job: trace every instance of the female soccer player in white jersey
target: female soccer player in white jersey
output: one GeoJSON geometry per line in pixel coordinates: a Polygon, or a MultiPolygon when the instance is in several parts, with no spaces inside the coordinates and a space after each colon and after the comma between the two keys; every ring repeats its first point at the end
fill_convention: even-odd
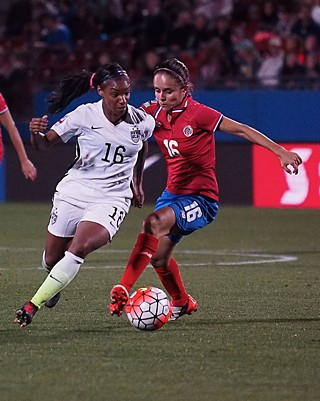
{"type": "Polygon", "coordinates": [[[97,102],[81,105],[53,125],[46,134],[41,133],[48,128],[47,116],[32,119],[30,123],[31,142],[36,149],[42,150],[61,142],[66,142],[72,138],[76,138],[76,159],[64,177],[58,184],[55,191],[42,264],[49,274],[34,296],[17,311],[16,321],[22,327],[30,324],[35,313],[44,305],[52,307],[57,303],[61,291],[73,280],[85,258],[89,253],[109,243],[115,235],[129,210],[132,200],[135,206],[141,207],[144,200],[142,185],[143,167],[147,150],[147,140],[152,134],[155,124],[154,118],[142,110],[128,104],[130,96],[130,81],[126,72],[120,65],[113,63],[102,66],[93,74],[86,72],[64,78],[61,82],[58,91],[53,93],[49,99],[49,113],[56,113],[64,109],[71,101],[87,92],[91,87],[96,89],[102,99],[97,102]]]}
{"type": "Polygon", "coordinates": [[[119,284],[113,287],[110,296],[111,300],[110,309],[111,314],[121,315],[128,298],[128,293],[149,262],[153,265],[162,283],[172,298],[172,315],[170,321],[197,310],[197,303],[186,291],[180,276],[178,265],[172,255],[176,245],[183,237],[211,223],[218,213],[218,187],[215,168],[215,148],[214,131],[218,130],[241,137],[266,148],[278,156],[283,169],[290,174],[292,170],[287,166],[292,165],[294,174],[298,174],[298,166],[302,161],[299,155],[284,148],[254,129],[224,116],[219,112],[192,99],[191,94],[192,85],[187,67],[177,59],[169,59],[160,64],[155,70],[153,82],[156,100],[145,104],[141,107],[156,119],[156,125],[154,136],[167,162],[168,177],[166,189],[157,200],[155,211],[146,217],[124,273],[119,284]]]}

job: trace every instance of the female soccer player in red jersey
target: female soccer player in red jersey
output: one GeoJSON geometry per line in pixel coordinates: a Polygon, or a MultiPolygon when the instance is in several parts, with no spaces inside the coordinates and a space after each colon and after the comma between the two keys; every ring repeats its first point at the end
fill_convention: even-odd
{"type": "Polygon", "coordinates": [[[278,156],[282,167],[287,173],[291,174],[291,165],[294,174],[298,174],[298,167],[302,161],[298,154],[288,151],[255,129],[226,117],[219,112],[192,99],[191,94],[192,85],[190,81],[187,67],[177,59],[170,59],[165,61],[155,69],[153,82],[156,100],[141,106],[157,120],[154,136],[166,160],[168,172],[167,187],[156,202],[155,210],[144,219],[142,228],[123,275],[119,284],[114,286],[110,294],[110,314],[121,315],[128,298],[128,293],[150,261],[162,283],[172,298],[172,313],[171,320],[175,320],[181,316],[197,310],[197,303],[186,291],[181,278],[176,260],[172,256],[175,246],[185,236],[211,223],[216,217],[218,210],[218,189],[215,166],[215,147],[214,132],[218,129],[223,132],[244,138],[269,150],[278,156]]]}
{"type": "MultiPolygon", "coordinates": [[[[7,131],[18,156],[20,161],[21,167],[22,172],[26,179],[35,180],[37,176],[37,171],[33,164],[29,159],[26,153],[24,145],[22,141],[19,133],[6,102],[2,94],[0,92],[0,125],[3,125],[7,131]]],[[[0,130],[0,164],[2,160],[4,155],[4,149],[2,140],[1,129],[0,130]]]]}

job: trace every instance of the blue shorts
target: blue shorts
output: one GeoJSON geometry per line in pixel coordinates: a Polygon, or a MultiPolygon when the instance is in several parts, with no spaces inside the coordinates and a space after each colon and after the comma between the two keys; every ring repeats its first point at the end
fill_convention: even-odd
{"type": "Polygon", "coordinates": [[[175,242],[179,242],[183,236],[188,235],[199,229],[204,227],[211,223],[215,218],[218,212],[218,206],[217,202],[201,195],[189,194],[175,195],[166,190],[164,190],[161,196],[156,200],[155,211],[165,207],[170,207],[174,210],[176,218],[176,223],[181,231],[181,234],[173,236],[169,235],[170,239],[175,242]]]}

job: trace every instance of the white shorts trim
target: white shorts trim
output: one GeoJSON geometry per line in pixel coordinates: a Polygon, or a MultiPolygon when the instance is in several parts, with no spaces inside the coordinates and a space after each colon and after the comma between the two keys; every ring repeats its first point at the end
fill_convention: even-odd
{"type": "Polygon", "coordinates": [[[56,193],[53,199],[53,203],[48,226],[48,231],[52,234],[59,237],[74,237],[78,224],[82,221],[89,221],[97,223],[106,228],[110,236],[110,241],[119,229],[130,208],[131,203],[131,199],[108,198],[106,202],[102,203],[86,202],[81,201],[65,196],[60,193],[56,193]]]}

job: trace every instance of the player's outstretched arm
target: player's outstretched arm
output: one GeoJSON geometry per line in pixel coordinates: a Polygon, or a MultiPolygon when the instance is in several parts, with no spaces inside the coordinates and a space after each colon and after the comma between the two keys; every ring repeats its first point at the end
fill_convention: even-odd
{"type": "Polygon", "coordinates": [[[299,166],[302,162],[301,157],[297,153],[289,151],[282,146],[276,143],[266,136],[257,130],[247,125],[238,122],[228,118],[224,117],[218,129],[226,133],[241,137],[251,142],[261,146],[269,150],[279,157],[282,168],[289,174],[298,174],[298,170],[299,166]],[[291,166],[292,168],[288,167],[291,166]]]}

